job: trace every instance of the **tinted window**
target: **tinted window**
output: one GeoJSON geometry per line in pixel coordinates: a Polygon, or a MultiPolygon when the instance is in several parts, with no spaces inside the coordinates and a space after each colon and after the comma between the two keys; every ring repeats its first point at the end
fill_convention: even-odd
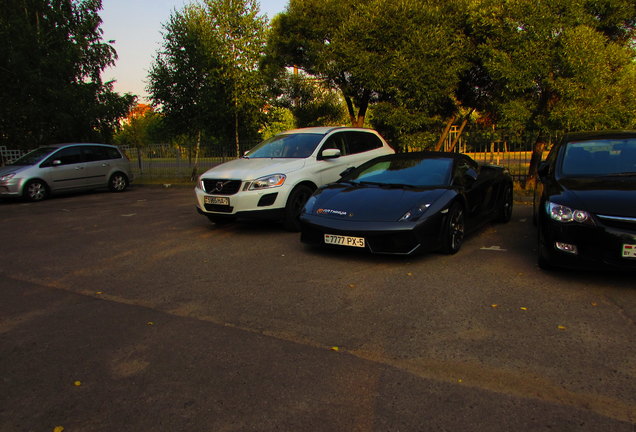
{"type": "Polygon", "coordinates": [[[82,157],[80,147],[71,147],[62,149],[55,153],[50,157],[47,160],[44,165],[50,166],[54,160],[59,160],[61,163],[61,165],[66,165],[78,163],[82,162],[82,157]]]}
{"type": "Polygon", "coordinates": [[[478,171],[478,165],[472,160],[461,157],[457,159],[454,171],[454,178],[453,183],[459,185],[465,184],[466,176],[469,170],[473,170],[476,174],[478,171]]]}
{"type": "Polygon", "coordinates": [[[86,146],[82,148],[86,162],[105,160],[121,158],[120,153],[115,148],[100,146],[86,146]]]}
{"type": "Polygon", "coordinates": [[[382,147],[382,143],[380,139],[374,134],[366,132],[356,131],[352,131],[350,132],[346,132],[347,136],[348,144],[348,154],[352,154],[364,152],[372,150],[378,148],[382,147]]]}
{"type": "Polygon", "coordinates": [[[336,149],[340,150],[342,156],[347,154],[345,134],[343,133],[337,133],[330,136],[327,140],[323,146],[321,150],[332,149],[336,149]]]}

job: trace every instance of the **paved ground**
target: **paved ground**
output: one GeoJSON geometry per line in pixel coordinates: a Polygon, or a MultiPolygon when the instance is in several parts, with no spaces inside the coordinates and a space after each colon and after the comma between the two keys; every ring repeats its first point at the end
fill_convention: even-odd
{"type": "Polygon", "coordinates": [[[296,235],[271,224],[233,224],[218,228],[194,212],[192,190],[139,187],[122,194],[98,193],[60,197],[36,204],[0,202],[0,380],[0,431],[92,431],[636,431],[636,287],[633,276],[607,273],[567,272],[544,273],[535,266],[534,237],[529,206],[517,206],[511,224],[490,226],[469,238],[457,256],[430,255],[407,259],[306,249],[296,235]]]}

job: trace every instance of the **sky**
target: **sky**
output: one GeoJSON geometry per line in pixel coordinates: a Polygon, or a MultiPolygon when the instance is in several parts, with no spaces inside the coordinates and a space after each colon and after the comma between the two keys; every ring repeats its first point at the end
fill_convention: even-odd
{"type": "MultiPolygon", "coordinates": [[[[113,45],[117,52],[118,56],[115,67],[105,70],[102,76],[104,81],[115,80],[114,90],[119,93],[131,93],[140,97],[139,102],[148,102],[146,89],[148,72],[156,54],[161,47],[163,39],[161,33],[171,14],[175,10],[180,10],[187,4],[192,3],[192,0],[102,0],[102,9],[101,13],[103,36],[104,41],[115,40],[113,45]]],[[[260,7],[261,13],[266,14],[270,19],[287,8],[288,0],[260,0],[260,7]]]]}

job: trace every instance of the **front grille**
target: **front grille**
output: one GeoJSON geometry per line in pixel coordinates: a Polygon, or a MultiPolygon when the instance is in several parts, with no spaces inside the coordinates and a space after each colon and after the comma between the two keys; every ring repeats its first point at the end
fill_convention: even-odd
{"type": "Polygon", "coordinates": [[[212,212],[226,213],[230,213],[233,211],[233,207],[231,206],[218,205],[210,204],[205,204],[204,206],[207,211],[212,212]]]}
{"type": "Polygon", "coordinates": [[[214,179],[203,179],[203,185],[205,192],[209,194],[222,195],[234,195],[240,190],[241,184],[241,180],[214,179]]]}
{"type": "Polygon", "coordinates": [[[636,231],[636,218],[628,217],[622,217],[603,215],[597,215],[604,225],[615,228],[628,230],[632,231],[636,231]]]}

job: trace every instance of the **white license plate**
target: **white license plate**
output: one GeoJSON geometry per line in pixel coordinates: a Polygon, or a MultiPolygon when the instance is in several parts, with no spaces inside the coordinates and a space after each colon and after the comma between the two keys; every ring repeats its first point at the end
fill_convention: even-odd
{"type": "Polygon", "coordinates": [[[365,248],[365,239],[360,237],[355,237],[336,235],[328,234],[324,234],[324,240],[325,244],[339,245],[344,246],[356,247],[360,247],[365,248]]]}
{"type": "Polygon", "coordinates": [[[622,253],[622,257],[625,258],[636,258],[636,245],[632,244],[624,244],[623,246],[622,253]]]}
{"type": "Polygon", "coordinates": [[[230,202],[229,198],[227,197],[226,197],[205,196],[204,199],[205,204],[229,206],[230,202]]]}

